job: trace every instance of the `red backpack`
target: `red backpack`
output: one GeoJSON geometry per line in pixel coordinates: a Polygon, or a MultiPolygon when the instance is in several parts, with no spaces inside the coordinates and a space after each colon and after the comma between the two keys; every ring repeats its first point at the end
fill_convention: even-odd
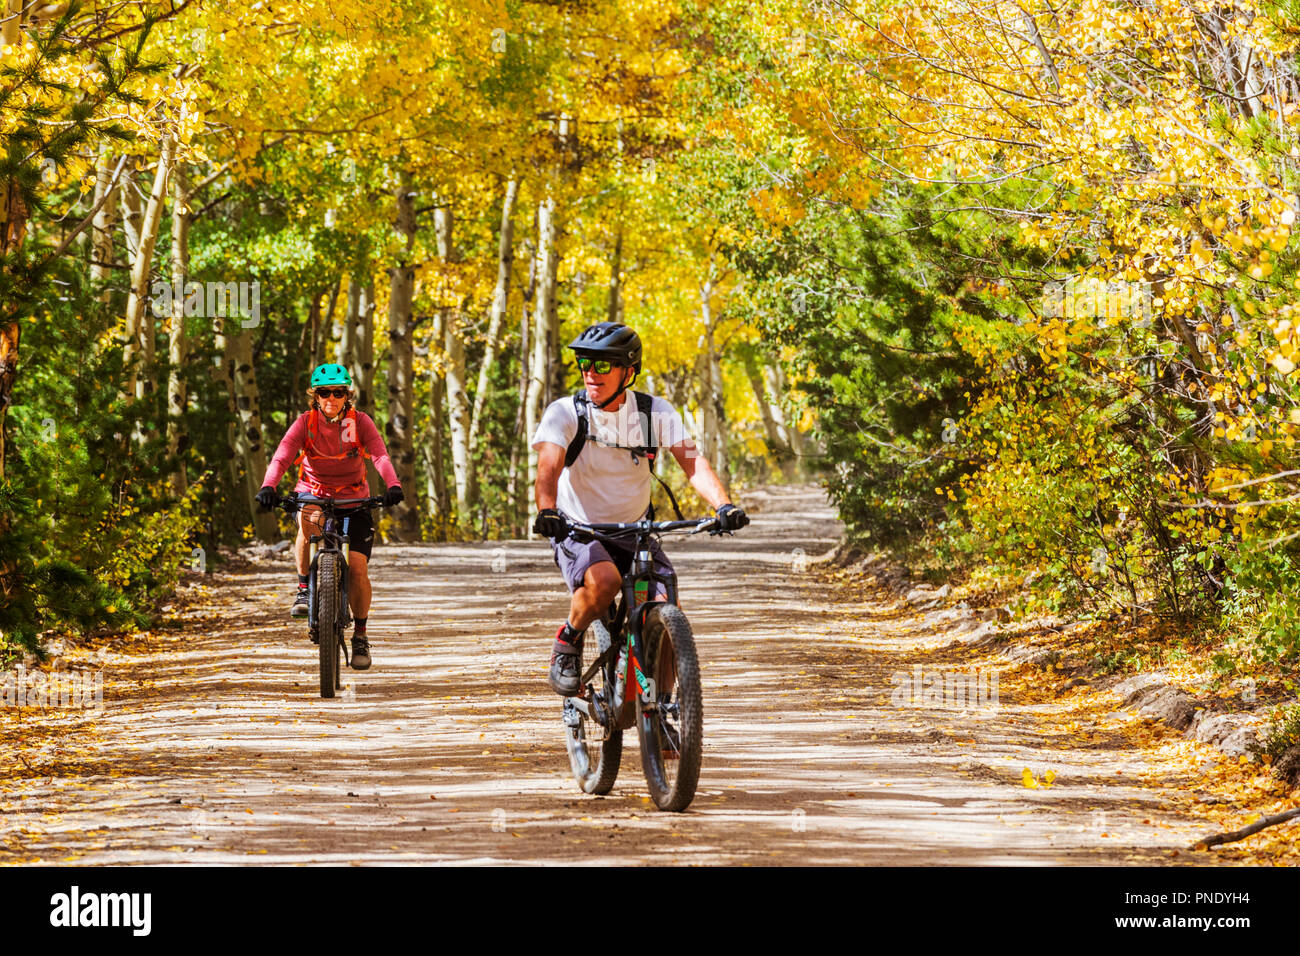
{"type": "Polygon", "coordinates": [[[359,457],[369,460],[373,457],[357,439],[357,413],[355,408],[349,408],[342,421],[341,436],[346,452],[336,455],[328,455],[314,451],[315,440],[319,427],[319,409],[313,408],[308,414],[307,433],[304,445],[292,465],[299,466],[309,452],[313,457],[331,460],[340,460],[359,457]]]}

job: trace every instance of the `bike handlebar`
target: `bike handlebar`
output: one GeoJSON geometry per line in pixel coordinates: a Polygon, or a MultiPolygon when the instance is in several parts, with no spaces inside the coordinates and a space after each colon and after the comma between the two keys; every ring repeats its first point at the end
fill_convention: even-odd
{"type": "Polygon", "coordinates": [[[323,498],[306,493],[293,492],[285,496],[277,496],[275,506],[288,509],[307,504],[329,504],[337,507],[360,506],[370,508],[382,506],[384,501],[384,495],[352,499],[339,499],[323,498]]]}
{"type": "Polygon", "coordinates": [[[707,531],[711,534],[721,534],[718,517],[714,517],[674,521],[644,521],[621,523],[588,523],[569,521],[571,533],[599,538],[612,538],[623,537],[635,534],[651,534],[691,529],[690,534],[696,534],[707,531]]]}

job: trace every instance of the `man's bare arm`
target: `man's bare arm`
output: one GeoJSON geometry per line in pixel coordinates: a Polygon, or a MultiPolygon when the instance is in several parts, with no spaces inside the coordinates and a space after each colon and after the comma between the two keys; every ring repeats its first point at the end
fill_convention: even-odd
{"type": "Polygon", "coordinates": [[[556,509],[558,490],[558,481],[563,470],[566,449],[559,445],[544,441],[538,449],[538,460],[535,490],[535,497],[539,512],[548,509],[556,509]]]}
{"type": "Polygon", "coordinates": [[[691,484],[704,500],[715,510],[730,502],[730,497],[709,462],[699,453],[693,440],[689,439],[669,449],[682,468],[691,484]]]}

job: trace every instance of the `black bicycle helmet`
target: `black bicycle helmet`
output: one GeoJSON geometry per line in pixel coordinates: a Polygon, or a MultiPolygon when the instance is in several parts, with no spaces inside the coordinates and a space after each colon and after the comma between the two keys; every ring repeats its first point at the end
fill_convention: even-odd
{"type": "Polygon", "coordinates": [[[642,347],[640,339],[636,332],[624,324],[605,321],[594,324],[582,332],[568,347],[579,357],[602,358],[633,368],[638,374],[641,370],[642,347]]]}

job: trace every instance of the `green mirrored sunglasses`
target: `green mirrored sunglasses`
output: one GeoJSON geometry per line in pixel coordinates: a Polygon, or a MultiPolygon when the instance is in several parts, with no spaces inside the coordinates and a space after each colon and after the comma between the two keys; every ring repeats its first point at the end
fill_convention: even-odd
{"type": "Polygon", "coordinates": [[[582,372],[593,370],[598,374],[602,375],[607,374],[615,368],[623,367],[608,360],[597,360],[584,357],[580,357],[576,359],[577,368],[582,372]]]}

